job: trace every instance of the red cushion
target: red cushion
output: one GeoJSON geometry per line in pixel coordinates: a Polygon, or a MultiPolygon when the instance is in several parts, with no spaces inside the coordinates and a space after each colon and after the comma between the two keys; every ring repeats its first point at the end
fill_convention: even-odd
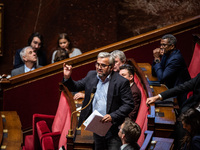
{"type": "Polygon", "coordinates": [[[23,146],[23,150],[34,150],[33,141],[33,135],[27,135],[25,138],[25,146],[23,146]]]}
{"type": "Polygon", "coordinates": [[[36,124],[38,136],[40,140],[40,144],[41,143],[42,135],[48,133],[50,133],[51,132],[46,123],[47,122],[43,120],[36,123],[36,124]]]}
{"type": "Polygon", "coordinates": [[[45,136],[47,137],[43,137],[42,142],[42,150],[55,150],[53,140],[51,136],[45,136]]]}

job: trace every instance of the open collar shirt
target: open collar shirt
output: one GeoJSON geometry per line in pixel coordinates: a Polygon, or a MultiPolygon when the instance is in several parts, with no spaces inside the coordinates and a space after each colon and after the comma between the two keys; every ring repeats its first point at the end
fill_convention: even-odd
{"type": "Polygon", "coordinates": [[[111,78],[110,73],[105,80],[104,82],[100,79],[98,75],[97,76],[98,80],[99,79],[97,86],[97,90],[96,90],[92,105],[93,107],[93,111],[96,110],[101,114],[104,116],[108,113],[106,113],[107,103],[107,95],[110,79],[111,78]]]}

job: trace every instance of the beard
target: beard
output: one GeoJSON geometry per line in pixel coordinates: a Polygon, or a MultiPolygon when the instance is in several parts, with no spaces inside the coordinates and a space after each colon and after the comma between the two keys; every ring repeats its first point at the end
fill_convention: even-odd
{"type": "Polygon", "coordinates": [[[105,72],[104,73],[101,69],[97,69],[96,71],[98,76],[100,77],[98,78],[106,78],[110,72],[110,70],[108,70],[105,72]]]}

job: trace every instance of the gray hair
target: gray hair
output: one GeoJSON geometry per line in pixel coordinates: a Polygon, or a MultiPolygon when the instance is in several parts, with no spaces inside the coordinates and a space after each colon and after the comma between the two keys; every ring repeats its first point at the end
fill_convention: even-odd
{"type": "Polygon", "coordinates": [[[100,52],[97,57],[98,58],[109,58],[109,63],[110,65],[114,65],[115,63],[115,59],[114,58],[110,53],[106,52],[100,52]]]}
{"type": "Polygon", "coordinates": [[[119,58],[121,62],[125,63],[126,61],[126,57],[123,51],[119,50],[114,50],[111,54],[114,58],[118,57],[119,58]]]}
{"type": "Polygon", "coordinates": [[[20,55],[22,61],[24,62],[24,59],[23,58],[26,54],[26,50],[28,49],[32,49],[32,47],[30,46],[26,46],[28,47],[25,47],[21,50],[20,55]]]}
{"type": "Polygon", "coordinates": [[[165,35],[160,39],[168,39],[169,44],[172,45],[172,44],[176,47],[177,40],[176,37],[171,34],[167,34],[165,35]]]}

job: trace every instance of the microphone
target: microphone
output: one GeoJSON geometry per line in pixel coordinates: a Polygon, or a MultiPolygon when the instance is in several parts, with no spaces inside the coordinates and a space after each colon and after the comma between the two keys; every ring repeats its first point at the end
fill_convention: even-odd
{"type": "Polygon", "coordinates": [[[70,128],[68,132],[68,137],[74,136],[73,135],[73,131],[72,127],[73,115],[78,112],[83,110],[89,106],[93,98],[97,88],[95,86],[92,90],[90,97],[90,101],[88,103],[85,107],[80,109],[80,110],[73,111],[71,115],[71,119],[70,128]]]}

